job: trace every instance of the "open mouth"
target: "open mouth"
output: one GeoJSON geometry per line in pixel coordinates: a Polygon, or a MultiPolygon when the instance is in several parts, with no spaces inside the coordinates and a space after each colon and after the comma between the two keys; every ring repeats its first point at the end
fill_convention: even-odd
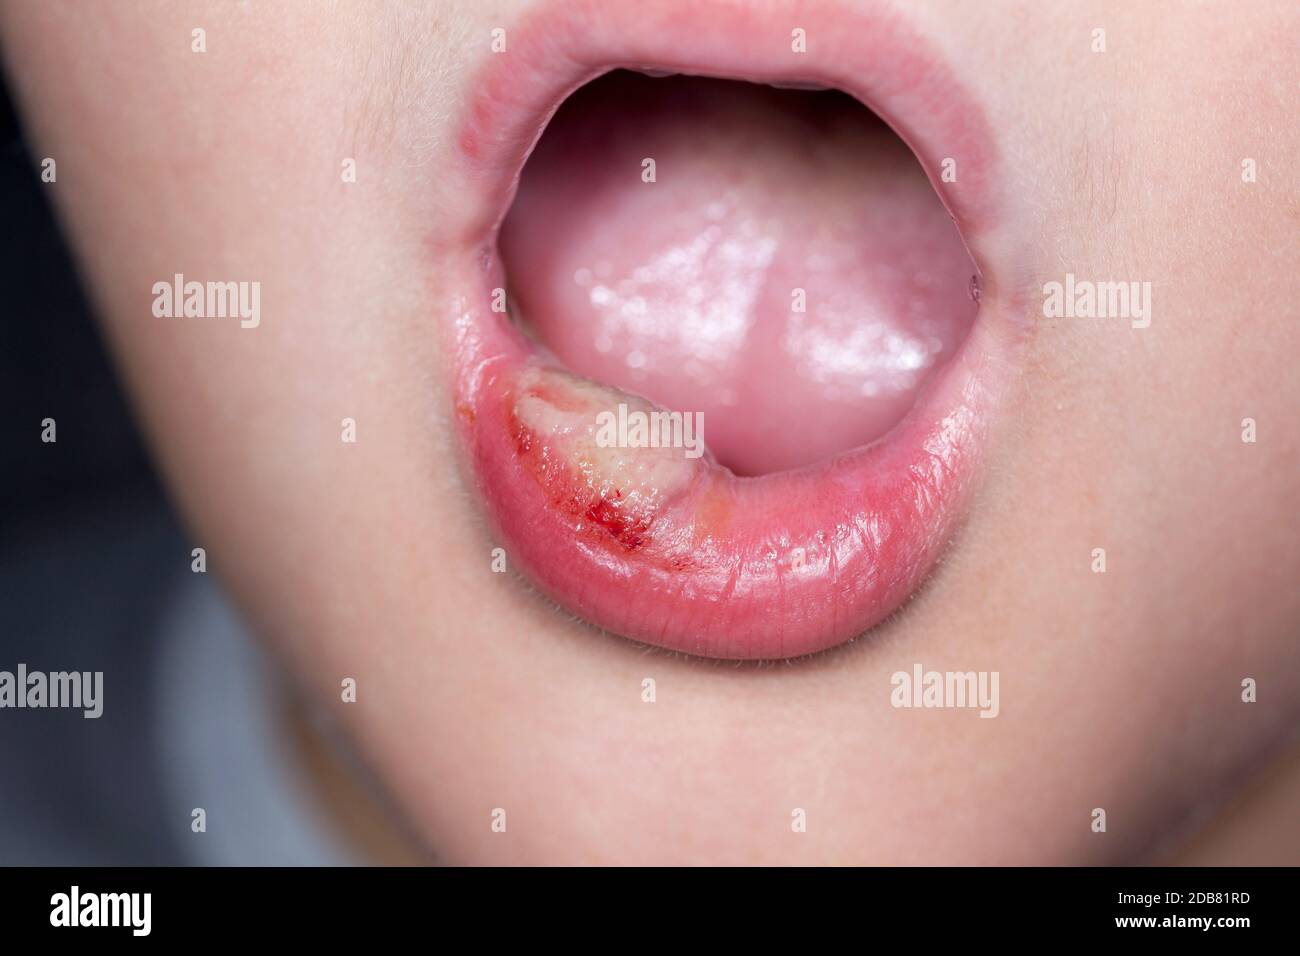
{"type": "Polygon", "coordinates": [[[556,602],[598,628],[664,648],[721,659],[782,658],[816,652],[858,637],[897,609],[924,581],[961,518],[1018,339],[1012,304],[999,282],[1007,255],[993,131],[936,49],[895,15],[809,3],[703,7],[685,0],[660,0],[623,7],[585,3],[543,8],[503,35],[504,49],[489,58],[459,135],[453,205],[434,245],[453,294],[450,348],[457,422],[475,487],[514,567],[556,602]]]}

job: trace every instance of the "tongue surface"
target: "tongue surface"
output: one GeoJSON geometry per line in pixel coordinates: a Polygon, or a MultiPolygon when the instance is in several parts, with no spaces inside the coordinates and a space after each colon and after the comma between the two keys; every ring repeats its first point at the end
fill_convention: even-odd
{"type": "Polygon", "coordinates": [[[673,410],[704,413],[704,441],[720,462],[740,474],[761,474],[807,464],[881,437],[911,406],[923,381],[957,348],[976,313],[968,291],[973,267],[953,224],[909,150],[877,117],[841,94],[797,92],[723,81],[616,74],[580,90],[560,109],[525,168],[518,196],[502,230],[501,249],[515,300],[535,333],[572,371],[646,397],[673,410]]]}

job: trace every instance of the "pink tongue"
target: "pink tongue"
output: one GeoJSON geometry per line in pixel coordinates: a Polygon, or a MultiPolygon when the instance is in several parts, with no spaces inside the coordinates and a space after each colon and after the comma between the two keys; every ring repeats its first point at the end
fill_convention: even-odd
{"type": "Polygon", "coordinates": [[[910,151],[875,115],[839,94],[796,92],[722,81],[616,74],[579,91],[559,111],[524,170],[520,190],[502,231],[501,248],[514,295],[528,324],[572,371],[644,396],[673,410],[704,412],[704,439],[718,460],[740,474],[761,474],[807,464],[880,437],[911,408],[921,384],[960,344],[976,312],[968,291],[973,266],[949,217],[910,151]]]}

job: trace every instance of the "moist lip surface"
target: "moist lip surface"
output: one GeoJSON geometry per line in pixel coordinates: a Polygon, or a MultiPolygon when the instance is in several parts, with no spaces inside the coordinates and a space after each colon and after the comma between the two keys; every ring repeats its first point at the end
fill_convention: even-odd
{"type": "Polygon", "coordinates": [[[540,8],[508,32],[511,55],[488,59],[464,121],[453,178],[459,198],[435,236],[435,255],[449,282],[448,343],[458,429],[474,482],[514,567],[554,600],[597,627],[665,648],[719,658],[781,658],[815,652],[855,638],[895,610],[922,583],[959,519],[975,475],[986,428],[1009,371],[1015,335],[989,264],[1003,241],[997,214],[994,140],[980,110],[928,42],[890,11],[825,4],[699,5],[670,0],[633,5],[574,4],[540,8]],[[679,448],[610,448],[597,440],[597,417],[619,406],[651,412],[655,406],[637,396],[576,376],[491,306],[494,291],[507,285],[495,242],[525,159],[557,105],[584,81],[619,66],[841,88],[875,109],[911,145],[967,242],[982,282],[981,315],[952,358],[925,384],[910,411],[882,439],[801,468],[740,477],[708,455],[688,459],[679,448]],[[956,155],[963,173],[955,184],[938,181],[941,159],[956,155]],[[808,54],[791,52],[791,30],[805,30],[808,54]]]}

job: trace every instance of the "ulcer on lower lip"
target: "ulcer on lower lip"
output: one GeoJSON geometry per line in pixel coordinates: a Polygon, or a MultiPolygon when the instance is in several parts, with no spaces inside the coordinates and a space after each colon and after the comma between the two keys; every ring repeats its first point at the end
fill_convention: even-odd
{"type": "Polygon", "coordinates": [[[625,442],[627,437],[607,427],[609,420],[625,421],[630,413],[652,421],[657,413],[653,406],[639,398],[548,367],[527,364],[520,373],[510,399],[510,419],[519,456],[553,502],[577,519],[603,527],[619,544],[631,551],[650,543],[653,523],[664,504],[688,488],[707,463],[703,459],[687,457],[686,448],[625,442]]]}

